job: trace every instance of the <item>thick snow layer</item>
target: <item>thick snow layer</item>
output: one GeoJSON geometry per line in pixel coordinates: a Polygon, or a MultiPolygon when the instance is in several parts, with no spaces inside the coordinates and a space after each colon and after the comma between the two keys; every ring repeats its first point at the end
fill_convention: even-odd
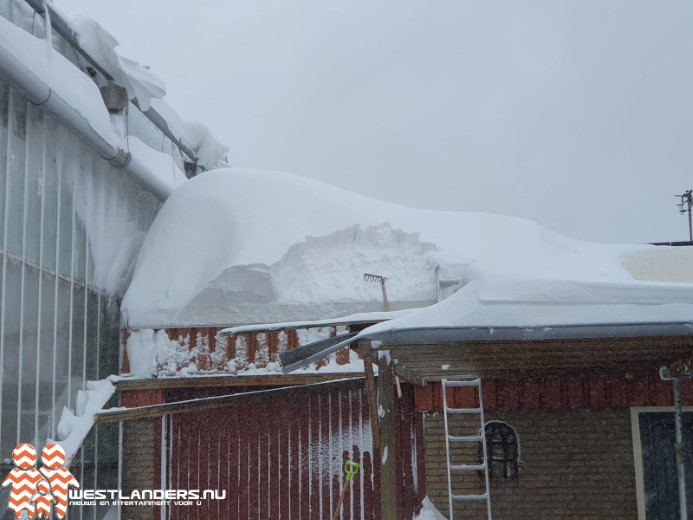
{"type": "Polygon", "coordinates": [[[361,334],[366,335],[393,331],[433,328],[496,327],[548,327],[566,325],[646,323],[669,322],[693,322],[693,284],[670,284],[658,282],[626,282],[559,280],[550,280],[535,278],[488,277],[483,279],[473,280],[451,297],[435,305],[393,320],[376,324],[364,330],[361,334]]]}
{"type": "Polygon", "coordinates": [[[288,173],[241,169],[225,169],[205,173],[185,183],[167,200],[144,241],[132,282],[121,306],[128,325],[133,328],[190,325],[239,324],[319,319],[384,309],[380,284],[363,281],[364,272],[387,276],[386,288],[392,308],[421,307],[435,303],[437,290],[436,267],[443,279],[460,278],[462,283],[497,276],[559,280],[627,282],[633,277],[620,263],[619,254],[649,248],[645,246],[593,244],[570,239],[529,220],[490,214],[417,210],[388,203],[288,173]]]}
{"type": "Polygon", "coordinates": [[[64,57],[53,50],[48,41],[35,37],[0,15],[0,46],[29,68],[37,77],[51,89],[51,95],[56,95],[79,114],[97,134],[112,146],[123,147],[123,141],[112,129],[109,115],[97,86],[93,81],[64,57]]]}

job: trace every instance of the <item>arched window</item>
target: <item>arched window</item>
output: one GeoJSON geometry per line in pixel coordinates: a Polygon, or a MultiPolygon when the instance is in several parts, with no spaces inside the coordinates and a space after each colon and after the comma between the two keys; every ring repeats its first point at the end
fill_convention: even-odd
{"type": "MultiPolygon", "coordinates": [[[[485,424],[484,431],[486,439],[489,479],[495,481],[516,479],[519,475],[520,445],[519,437],[515,429],[507,423],[500,421],[490,421],[485,424]]],[[[483,458],[483,445],[479,442],[479,461],[481,462],[483,458]]]]}

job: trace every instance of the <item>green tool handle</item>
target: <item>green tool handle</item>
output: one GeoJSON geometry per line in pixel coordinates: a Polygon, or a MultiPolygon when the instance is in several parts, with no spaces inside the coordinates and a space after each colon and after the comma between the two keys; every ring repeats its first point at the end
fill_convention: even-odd
{"type": "Polygon", "coordinates": [[[360,468],[360,464],[349,460],[345,462],[344,468],[346,475],[346,480],[349,481],[358,473],[360,468]]]}

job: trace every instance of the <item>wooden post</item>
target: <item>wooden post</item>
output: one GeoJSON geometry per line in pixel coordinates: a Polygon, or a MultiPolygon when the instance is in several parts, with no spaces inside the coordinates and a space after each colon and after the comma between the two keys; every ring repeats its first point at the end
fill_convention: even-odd
{"type": "Polygon", "coordinates": [[[378,363],[379,371],[377,383],[378,391],[378,405],[380,448],[379,459],[380,469],[380,492],[381,514],[380,520],[397,520],[397,484],[395,435],[394,392],[394,372],[389,355],[382,355],[378,363]]]}
{"type": "Polygon", "coordinates": [[[374,359],[370,353],[364,353],[364,365],[366,384],[366,388],[371,426],[373,453],[375,457],[379,451],[380,445],[380,439],[379,422],[377,406],[377,391],[375,378],[373,368],[373,364],[374,359]]]}

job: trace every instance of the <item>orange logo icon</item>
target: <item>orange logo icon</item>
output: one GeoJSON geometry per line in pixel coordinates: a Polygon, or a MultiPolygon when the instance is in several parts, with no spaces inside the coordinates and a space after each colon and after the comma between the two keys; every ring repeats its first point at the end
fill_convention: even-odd
{"type": "Polygon", "coordinates": [[[14,518],[21,518],[24,512],[30,518],[50,518],[51,506],[55,502],[54,510],[57,518],[62,519],[66,517],[68,492],[69,487],[79,488],[79,484],[69,470],[63,466],[65,462],[65,452],[58,444],[52,443],[45,446],[42,451],[41,458],[43,466],[40,471],[36,469],[37,455],[35,448],[30,444],[20,444],[13,450],[12,459],[15,466],[2,482],[2,487],[11,486],[8,509],[14,511],[14,518]]]}

